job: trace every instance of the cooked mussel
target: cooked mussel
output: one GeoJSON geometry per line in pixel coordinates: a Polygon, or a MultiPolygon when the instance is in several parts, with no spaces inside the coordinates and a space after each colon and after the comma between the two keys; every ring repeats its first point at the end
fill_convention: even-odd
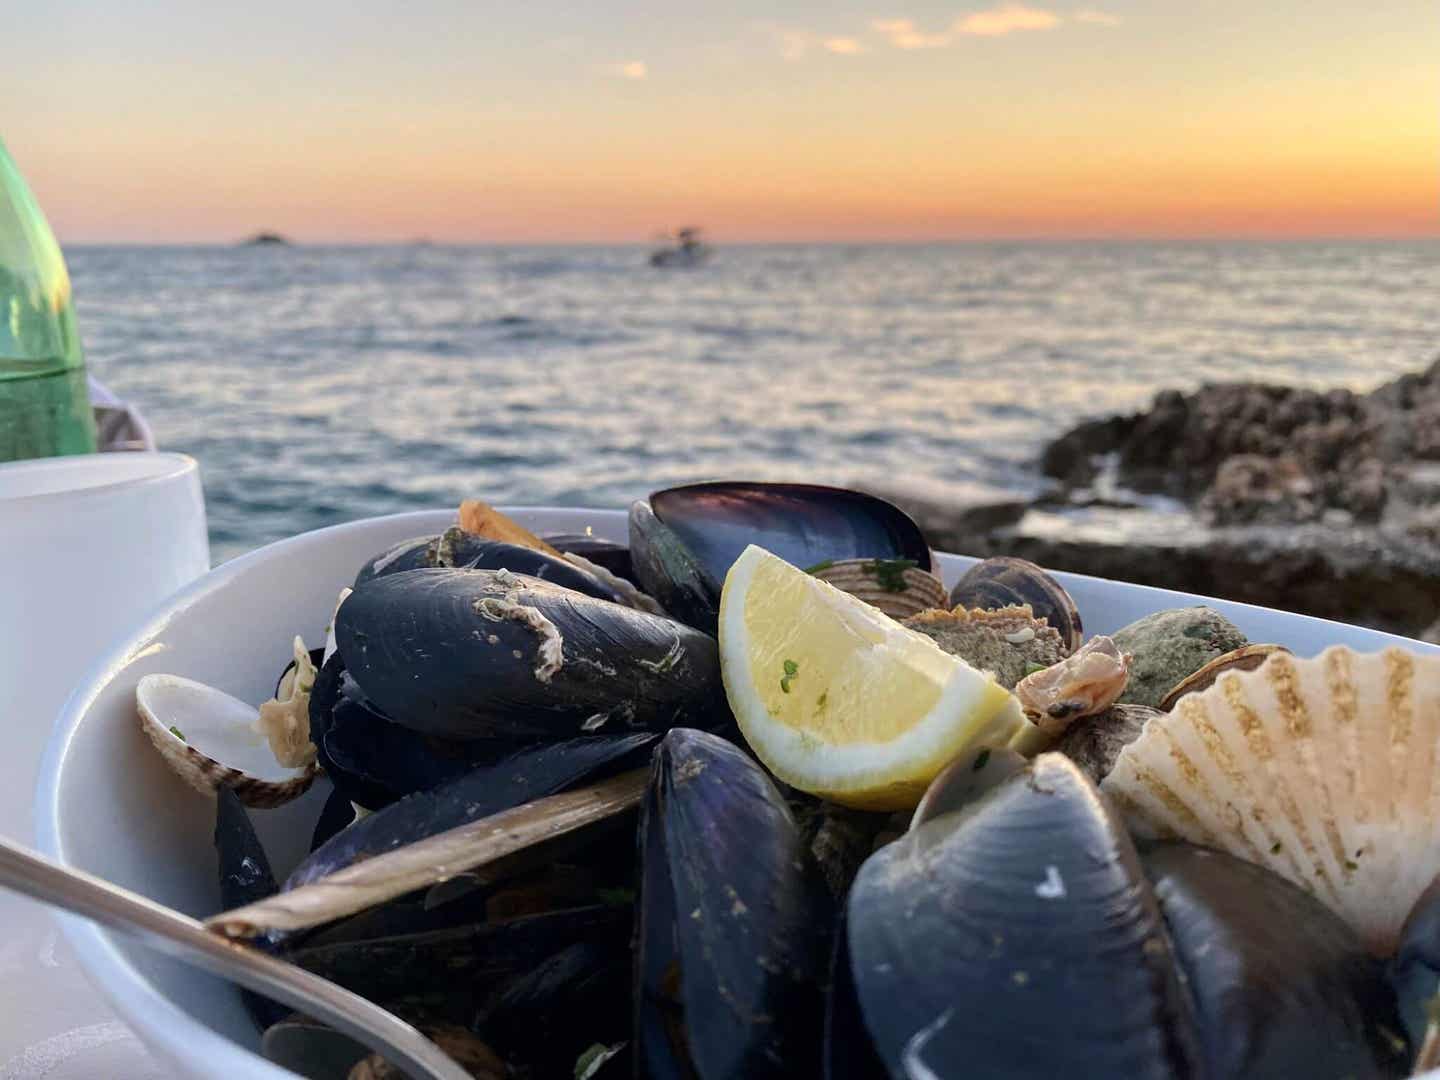
{"type": "Polygon", "coordinates": [[[715,639],[681,623],[506,571],[420,569],[375,579],[356,589],[336,614],[337,642],[347,672],[385,717],[424,733],[453,738],[558,739],[592,731],[659,730],[682,723],[705,727],[726,717],[715,639]]]}
{"type": "Polygon", "coordinates": [[[713,633],[721,588],[729,568],[748,545],[756,543],[801,569],[859,558],[904,564],[926,573],[934,570],[931,553],[920,529],[903,511],[882,499],[856,491],[813,485],[748,482],[710,482],[661,490],[631,507],[630,540],[632,562],[638,581],[670,614],[713,633]]]}
{"type": "Polygon", "coordinates": [[[754,1078],[811,1076],[819,1067],[823,985],[826,980],[832,912],[829,897],[804,849],[790,808],[757,764],[731,743],[702,732],[676,728],[665,737],[655,755],[651,783],[643,804],[639,838],[642,863],[636,970],[636,1059],[640,1077],[754,1078]]]}
{"type": "Polygon", "coordinates": [[[416,569],[435,568],[504,570],[537,578],[605,600],[623,602],[620,594],[595,575],[555,555],[526,546],[483,537],[453,527],[439,536],[412,539],[395,546],[365,564],[355,579],[355,589],[374,579],[416,569]]]}
{"type": "Polygon", "coordinates": [[[1036,617],[1050,624],[1059,634],[1067,652],[1077,651],[1083,640],[1083,631],[1079,612],[1072,598],[1060,583],[1042,568],[1024,559],[1006,556],[988,558],[976,564],[962,576],[950,593],[950,606],[969,609],[992,610],[1028,605],[1036,617]]]}
{"type": "Polygon", "coordinates": [[[848,900],[846,922],[851,969],[866,1029],[891,1076],[1054,1076],[1070,1072],[1095,1076],[1168,1077],[1192,1075],[1197,1056],[1189,1010],[1154,899],[1145,886],[1135,851],[1120,822],[1072,764],[1057,754],[1041,754],[1029,771],[1012,777],[961,812],[931,818],[872,856],[861,869],[848,900]]]}
{"type": "MultiPolygon", "coordinates": [[[[219,873],[219,891],[223,907],[230,908],[258,901],[274,894],[278,889],[267,855],[240,798],[230,788],[219,788],[216,793],[216,821],[214,837],[219,873]]],[[[288,1012],[287,1008],[248,990],[241,990],[242,1001],[257,1025],[263,1030],[276,1023],[288,1012]]]]}
{"type": "Polygon", "coordinates": [[[1368,954],[1360,936],[1312,896],[1265,869],[1217,851],[1177,842],[1141,849],[1141,862],[1152,887],[1195,1010],[1203,1073],[1206,1077],[1398,1077],[1407,1075],[1409,1060],[1394,994],[1384,980],[1381,963],[1368,954]]]}
{"type": "Polygon", "coordinates": [[[1317,1076],[1388,1077],[1402,1075],[1407,1053],[1392,995],[1359,937],[1318,901],[1264,869],[1189,844],[1165,844],[1138,854],[1113,808],[1071,761],[1052,752],[954,812],[929,817],[866,861],[851,892],[846,915],[849,973],[865,1029],[891,1077],[1080,1075],[1230,1078],[1317,1076]]]}

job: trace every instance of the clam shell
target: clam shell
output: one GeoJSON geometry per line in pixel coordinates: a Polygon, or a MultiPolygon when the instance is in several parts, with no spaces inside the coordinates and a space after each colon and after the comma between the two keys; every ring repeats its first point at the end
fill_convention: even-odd
{"type": "Polygon", "coordinates": [[[309,788],[317,772],[314,762],[300,768],[286,768],[276,761],[265,738],[257,731],[258,710],[237,698],[205,684],[175,675],[153,674],[142,678],[136,688],[137,710],[142,728],[168,765],[193,788],[208,795],[223,787],[232,789],[243,804],[254,809],[276,807],[297,798],[309,788]]]}
{"type": "Polygon", "coordinates": [[[927,610],[946,607],[947,594],[942,581],[935,575],[899,560],[847,559],[822,564],[809,570],[812,575],[868,603],[897,620],[906,618],[927,610]]]}
{"type": "Polygon", "coordinates": [[[1059,634],[1052,626],[1035,617],[1028,605],[989,610],[956,608],[952,611],[938,609],[926,611],[902,620],[904,626],[932,638],[943,651],[959,657],[974,667],[991,673],[1000,685],[1011,690],[1036,667],[1044,668],[1060,662],[1068,652],[1059,634]]]}
{"type": "Polygon", "coordinates": [[[977,563],[957,582],[949,597],[949,606],[988,610],[1028,605],[1039,619],[1046,621],[1057,630],[1068,652],[1075,652],[1083,643],[1083,629],[1079,613],[1073,599],[1059,582],[1038,565],[1021,558],[1003,556],[989,558],[977,563]]]}
{"type": "Polygon", "coordinates": [[[1253,670],[1261,666],[1269,656],[1276,652],[1289,653],[1287,647],[1271,644],[1253,644],[1243,646],[1217,657],[1177,683],[1160,701],[1158,707],[1163,712],[1169,712],[1179,699],[1187,694],[1202,691],[1211,686],[1224,672],[1232,670],[1243,671],[1253,670]]]}
{"type": "Polygon", "coordinates": [[[1433,832],[1440,808],[1440,657],[1420,656],[1394,647],[1369,656],[1336,646],[1310,660],[1274,653],[1255,671],[1227,671],[1207,690],[1185,695],[1170,713],[1150,721],[1136,740],[1125,747],[1101,788],[1121,805],[1136,831],[1181,838],[1228,852],[1268,868],[1306,889],[1349,922],[1376,954],[1392,952],[1409,910],[1440,869],[1440,847],[1433,832]]]}

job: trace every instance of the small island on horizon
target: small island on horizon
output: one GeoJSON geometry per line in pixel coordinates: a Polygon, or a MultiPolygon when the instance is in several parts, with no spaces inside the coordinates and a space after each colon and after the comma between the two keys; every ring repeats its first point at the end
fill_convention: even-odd
{"type": "Polygon", "coordinates": [[[239,246],[289,246],[293,243],[286,237],[278,233],[266,231],[260,231],[240,242],[239,246]]]}

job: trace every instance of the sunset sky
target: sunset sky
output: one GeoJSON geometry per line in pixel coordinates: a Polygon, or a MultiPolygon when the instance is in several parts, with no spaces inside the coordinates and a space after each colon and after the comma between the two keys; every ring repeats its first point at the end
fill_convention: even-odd
{"type": "Polygon", "coordinates": [[[224,242],[267,228],[307,241],[645,242],[660,228],[697,221],[720,241],[937,239],[978,237],[1440,235],[1440,15],[1432,0],[1324,4],[1309,0],[1096,0],[1095,4],[858,0],[804,3],[569,0],[259,0],[223,5],[182,0],[46,0],[7,26],[0,133],[64,242],[224,242]]]}

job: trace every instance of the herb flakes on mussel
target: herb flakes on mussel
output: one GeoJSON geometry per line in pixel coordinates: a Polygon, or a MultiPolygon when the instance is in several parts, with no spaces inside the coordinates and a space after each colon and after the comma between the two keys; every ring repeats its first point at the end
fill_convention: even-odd
{"type": "Polygon", "coordinates": [[[367,697],[390,719],[428,734],[456,738],[557,739],[600,730],[664,729],[681,723],[705,727],[726,719],[716,643],[711,637],[681,623],[506,571],[427,569],[378,578],[356,589],[337,613],[337,638],[346,669],[367,697]]]}
{"type": "Polygon", "coordinates": [[[641,817],[642,884],[639,901],[635,1044],[638,1075],[647,1077],[752,1078],[811,1076],[819,1070],[823,988],[827,978],[833,906],[806,852],[790,808],[757,764],[731,743],[702,732],[676,728],[665,737],[657,751],[641,817]]]}

